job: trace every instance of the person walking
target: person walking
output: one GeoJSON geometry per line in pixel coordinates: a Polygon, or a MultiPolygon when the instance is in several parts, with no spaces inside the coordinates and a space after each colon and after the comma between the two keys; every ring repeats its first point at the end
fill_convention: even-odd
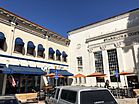
{"type": "Polygon", "coordinates": [[[106,80],[105,85],[104,87],[107,88],[111,87],[109,85],[109,80],[106,80]]]}

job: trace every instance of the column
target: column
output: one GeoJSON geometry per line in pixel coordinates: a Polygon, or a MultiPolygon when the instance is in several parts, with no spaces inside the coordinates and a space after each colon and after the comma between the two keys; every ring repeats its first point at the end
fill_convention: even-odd
{"type": "MultiPolygon", "coordinates": [[[[95,63],[93,49],[91,47],[88,51],[89,57],[89,70],[85,73],[88,75],[94,72],[95,72],[95,63]]],[[[96,85],[96,81],[94,77],[86,77],[86,84],[90,86],[95,86],[96,85]]]]}
{"type": "Polygon", "coordinates": [[[95,70],[95,60],[93,51],[89,52],[89,63],[90,73],[93,73],[95,70]]]}
{"type": "MultiPolygon", "coordinates": [[[[124,66],[123,53],[123,51],[121,47],[117,47],[116,50],[117,52],[117,56],[119,68],[119,72],[126,71],[125,67],[124,66]]],[[[122,86],[127,86],[127,79],[125,77],[127,76],[121,75],[120,78],[122,86]]]]}
{"type": "Polygon", "coordinates": [[[40,76],[40,89],[42,89],[44,85],[43,78],[43,76],[40,76]]]}
{"type": "Polygon", "coordinates": [[[2,95],[5,95],[6,89],[7,76],[7,74],[4,74],[3,86],[2,91],[2,95]]]}
{"type": "MultiPolygon", "coordinates": [[[[109,66],[108,57],[107,50],[102,50],[103,63],[104,74],[107,74],[107,76],[110,76],[109,70],[109,66]]],[[[107,80],[111,80],[109,78],[111,77],[107,77],[109,79],[107,80]]]]}
{"type": "Polygon", "coordinates": [[[138,77],[139,80],[139,45],[138,44],[134,44],[133,47],[133,54],[134,64],[135,68],[134,69],[135,73],[137,73],[138,77]]]}

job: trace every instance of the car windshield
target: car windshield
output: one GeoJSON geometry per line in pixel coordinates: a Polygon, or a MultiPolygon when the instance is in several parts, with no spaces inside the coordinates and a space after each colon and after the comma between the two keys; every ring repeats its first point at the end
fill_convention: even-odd
{"type": "Polygon", "coordinates": [[[94,90],[96,91],[90,90],[92,91],[83,91],[80,93],[80,97],[81,101],[80,99],[80,104],[117,104],[117,103],[114,98],[109,91],[105,90],[94,90]]]}
{"type": "Polygon", "coordinates": [[[17,100],[15,99],[6,99],[2,100],[1,98],[0,103],[1,104],[18,104],[17,100]]]}

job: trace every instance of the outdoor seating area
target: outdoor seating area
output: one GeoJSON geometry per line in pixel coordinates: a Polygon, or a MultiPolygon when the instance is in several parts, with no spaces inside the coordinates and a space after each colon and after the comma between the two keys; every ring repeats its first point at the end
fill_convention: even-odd
{"type": "Polygon", "coordinates": [[[19,101],[22,103],[33,102],[38,102],[38,93],[21,93],[19,94],[15,94],[15,96],[18,100],[19,101]]]}

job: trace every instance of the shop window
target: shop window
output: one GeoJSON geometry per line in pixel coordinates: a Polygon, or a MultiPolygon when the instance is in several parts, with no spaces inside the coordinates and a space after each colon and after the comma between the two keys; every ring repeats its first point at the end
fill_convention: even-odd
{"type": "Polygon", "coordinates": [[[62,53],[62,58],[63,62],[67,62],[67,56],[68,56],[65,52],[64,50],[62,53]]]}
{"type": "Polygon", "coordinates": [[[32,41],[29,41],[27,45],[27,54],[29,55],[33,55],[34,57],[35,47],[35,46],[32,41]]]}
{"type": "Polygon", "coordinates": [[[56,50],[56,60],[59,60],[60,62],[61,58],[61,52],[58,50],[56,50]]]}
{"type": "Polygon", "coordinates": [[[40,57],[44,57],[44,55],[45,47],[44,49],[42,44],[40,44],[38,45],[38,49],[37,56],[40,57]]]}
{"type": "Polygon", "coordinates": [[[49,53],[48,51],[49,55],[49,59],[53,59],[54,61],[54,57],[55,51],[52,49],[54,48],[49,48],[49,53]]]}
{"type": "Polygon", "coordinates": [[[120,81],[120,76],[115,74],[118,73],[119,73],[119,69],[118,62],[117,53],[116,49],[111,49],[113,50],[109,50],[107,51],[108,55],[109,68],[110,74],[111,78],[110,76],[111,82],[115,82],[120,81]]]}
{"type": "Polygon", "coordinates": [[[102,52],[100,51],[96,52],[94,52],[95,62],[95,66],[96,72],[104,73],[103,67],[103,63],[102,52]]]}
{"type": "Polygon", "coordinates": [[[1,31],[0,33],[0,49],[3,50],[4,50],[4,44],[6,39],[3,33],[1,31]]]}
{"type": "Polygon", "coordinates": [[[14,51],[19,53],[23,53],[24,43],[22,39],[20,38],[16,38],[15,42],[15,46],[14,51]]]}

